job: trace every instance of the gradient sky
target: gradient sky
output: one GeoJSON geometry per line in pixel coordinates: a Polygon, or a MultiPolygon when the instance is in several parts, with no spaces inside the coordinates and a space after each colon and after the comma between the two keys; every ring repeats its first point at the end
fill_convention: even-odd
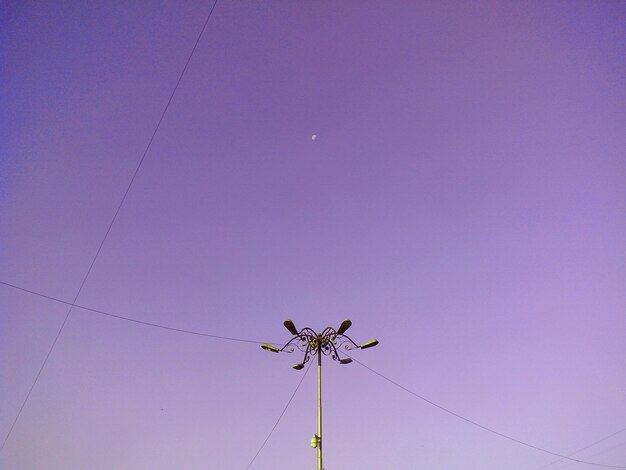
{"type": "MultiPolygon", "coordinates": [[[[172,327],[259,341],[288,340],[283,319],[320,330],[350,317],[355,341],[378,337],[381,346],[354,354],[368,366],[442,406],[514,438],[566,455],[626,427],[626,27],[626,2],[521,2],[219,1],[144,162],[77,301],[81,305],[172,327]]],[[[7,2],[0,7],[1,88],[0,94],[0,280],[72,302],[164,108],[211,7],[211,2],[7,2]]],[[[300,358],[266,353],[257,345],[185,335],[74,309],[0,457],[2,469],[246,469],[303,375],[289,367],[300,358]]],[[[556,458],[482,430],[425,403],[355,363],[345,366],[326,361],[324,380],[326,469],[538,470],[556,458]]],[[[66,306],[0,284],[0,438],[5,438],[66,314],[66,306]]],[[[315,375],[312,369],[252,469],[315,468],[315,452],[308,444],[316,429],[315,375]]],[[[574,456],[595,462],[626,466],[626,430],[574,456]]],[[[547,468],[585,469],[591,466],[561,462],[547,468]]]]}

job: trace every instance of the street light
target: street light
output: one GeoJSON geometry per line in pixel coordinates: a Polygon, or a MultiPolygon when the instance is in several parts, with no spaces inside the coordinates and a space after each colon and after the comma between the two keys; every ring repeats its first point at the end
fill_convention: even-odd
{"type": "Polygon", "coordinates": [[[344,365],[353,361],[350,357],[341,358],[339,351],[345,350],[350,351],[354,349],[366,349],[378,345],[378,341],[374,339],[359,345],[350,338],[344,334],[352,325],[351,320],[344,320],[336,331],[333,327],[326,327],[320,335],[310,328],[306,327],[300,330],[296,328],[293,321],[289,319],[284,321],[284,327],[294,336],[281,348],[264,342],[261,347],[266,350],[274,353],[282,352],[293,353],[296,348],[304,353],[304,358],[302,362],[291,366],[297,370],[302,370],[311,357],[317,355],[318,359],[318,420],[317,433],[311,440],[311,446],[317,449],[317,470],[323,470],[322,463],[322,411],[321,388],[321,375],[322,355],[326,355],[344,365]]]}
{"type": "Polygon", "coordinates": [[[360,349],[365,349],[373,347],[377,345],[378,345],[378,341],[375,339],[368,341],[359,346],[360,349]]]}
{"type": "Polygon", "coordinates": [[[270,344],[265,343],[261,345],[262,348],[268,351],[278,353],[280,350],[276,347],[270,344]]]}

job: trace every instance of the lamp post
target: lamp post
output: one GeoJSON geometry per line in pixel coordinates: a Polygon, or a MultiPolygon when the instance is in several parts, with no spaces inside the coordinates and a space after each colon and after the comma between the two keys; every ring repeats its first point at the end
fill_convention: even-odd
{"type": "Polygon", "coordinates": [[[318,382],[317,387],[318,391],[317,420],[317,432],[311,440],[311,446],[317,449],[317,470],[323,470],[322,461],[322,392],[321,379],[322,355],[328,356],[344,365],[353,361],[350,357],[342,358],[339,353],[342,348],[348,351],[355,349],[364,349],[376,346],[379,342],[375,339],[359,345],[344,333],[352,326],[351,320],[344,320],[336,331],[333,327],[327,327],[319,334],[310,328],[306,327],[300,330],[296,328],[292,320],[284,320],[284,326],[293,336],[282,348],[266,343],[262,344],[262,348],[268,351],[277,353],[282,352],[293,353],[296,348],[305,353],[303,361],[292,366],[295,370],[302,370],[311,357],[317,355],[318,382]]]}

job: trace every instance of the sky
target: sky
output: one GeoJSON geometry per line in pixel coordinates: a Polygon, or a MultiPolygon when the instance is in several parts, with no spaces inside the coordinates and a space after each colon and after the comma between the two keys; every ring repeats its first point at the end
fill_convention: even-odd
{"type": "Polygon", "coordinates": [[[177,87],[178,82],[213,2],[114,2],[4,2],[0,9],[0,437],[5,443],[0,455],[2,469],[272,469],[315,468],[315,450],[308,444],[316,429],[316,370],[311,368],[265,446],[251,463],[306,372],[291,369],[301,356],[267,353],[256,342],[288,342],[285,318],[318,331],[351,318],[350,336],[359,343],[377,337],[379,346],[352,354],[367,367],[323,359],[324,459],[325,469],[540,470],[601,468],[564,460],[498,435],[447,412],[443,408],[501,434],[551,452],[606,465],[626,466],[626,99],[626,3],[618,1],[430,2],[316,1],[218,2],[177,87]],[[68,306],[76,304],[146,323],[253,342],[227,340],[163,329],[68,306]]]}

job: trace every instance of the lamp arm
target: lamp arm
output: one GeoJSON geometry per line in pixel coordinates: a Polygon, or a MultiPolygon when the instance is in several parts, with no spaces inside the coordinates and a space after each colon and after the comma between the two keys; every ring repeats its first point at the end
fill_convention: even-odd
{"type": "Polygon", "coordinates": [[[329,352],[332,359],[337,361],[341,359],[340,358],[339,352],[336,347],[334,343],[335,342],[329,341],[330,347],[330,348],[329,352]]]}
{"type": "Polygon", "coordinates": [[[317,340],[317,335],[311,328],[305,327],[296,335],[291,338],[278,352],[282,352],[293,353],[296,348],[303,352],[306,352],[311,344],[317,340]]]}
{"type": "Polygon", "coordinates": [[[290,353],[293,352],[293,347],[291,347],[291,350],[286,349],[288,348],[294,344],[297,346],[296,340],[299,340],[299,336],[294,336],[281,348],[280,348],[279,352],[286,352],[290,353]]]}
{"type": "Polygon", "coordinates": [[[321,335],[323,338],[327,338],[326,337],[334,339],[337,335],[337,334],[336,330],[332,327],[326,327],[323,331],[321,335]]]}
{"type": "Polygon", "coordinates": [[[356,348],[358,349],[360,346],[356,343],[348,336],[344,334],[345,335],[340,335],[341,341],[340,345],[345,345],[343,344],[348,343],[350,344],[346,344],[345,349],[350,350],[356,348]]]}

